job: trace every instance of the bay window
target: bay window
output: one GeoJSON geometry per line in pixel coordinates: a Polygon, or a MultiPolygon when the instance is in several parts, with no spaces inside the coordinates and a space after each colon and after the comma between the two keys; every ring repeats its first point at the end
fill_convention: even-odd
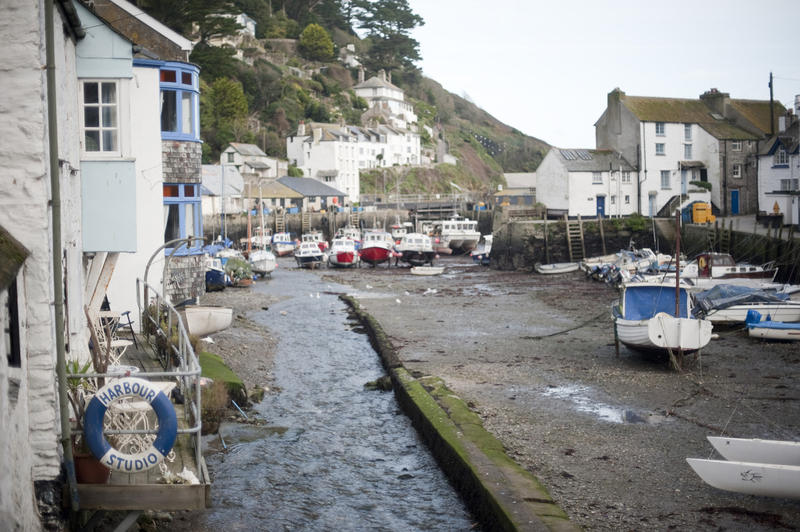
{"type": "MultiPolygon", "coordinates": [[[[163,195],[164,213],[163,217],[164,233],[164,242],[191,236],[202,237],[202,220],[200,188],[200,184],[172,184],[164,183],[163,188],[163,195]]],[[[192,250],[201,247],[202,243],[198,241],[192,243],[192,250]]]]}
{"type": "Polygon", "coordinates": [[[166,62],[160,70],[161,104],[161,122],[162,138],[176,140],[199,140],[199,96],[198,69],[190,64],[166,62]]]}
{"type": "Polygon", "coordinates": [[[83,138],[83,150],[87,153],[120,154],[119,136],[118,85],[116,81],[83,81],[81,85],[82,91],[82,116],[83,138]]]}

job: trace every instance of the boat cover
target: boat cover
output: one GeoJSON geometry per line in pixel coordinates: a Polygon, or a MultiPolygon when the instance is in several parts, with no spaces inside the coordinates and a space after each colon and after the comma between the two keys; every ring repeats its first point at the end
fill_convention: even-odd
{"type": "MultiPolygon", "coordinates": [[[[624,320],[639,320],[650,319],[660,312],[674,315],[675,309],[675,288],[664,285],[653,284],[648,286],[630,285],[625,288],[624,301],[624,320]]],[[[687,318],[687,293],[685,289],[680,289],[680,318],[687,318]]]]}
{"type": "Polygon", "coordinates": [[[696,310],[704,312],[708,312],[715,309],[722,309],[737,305],[752,303],[778,303],[789,299],[789,294],[780,294],[773,292],[747,286],[724,284],[719,284],[707,290],[695,294],[696,310]]]}

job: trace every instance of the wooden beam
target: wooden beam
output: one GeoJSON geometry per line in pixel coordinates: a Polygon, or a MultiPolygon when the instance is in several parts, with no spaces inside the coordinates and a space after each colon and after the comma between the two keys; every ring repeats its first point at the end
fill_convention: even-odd
{"type": "Polygon", "coordinates": [[[116,510],[200,510],[206,508],[206,485],[200,484],[185,485],[177,484],[150,484],[128,485],[94,484],[77,484],[81,509],[116,510]]]}

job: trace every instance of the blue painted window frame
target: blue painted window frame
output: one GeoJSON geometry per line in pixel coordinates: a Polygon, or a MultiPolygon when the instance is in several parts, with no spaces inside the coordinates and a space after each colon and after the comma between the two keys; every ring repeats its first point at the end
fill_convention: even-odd
{"type": "MultiPolygon", "coordinates": [[[[203,237],[203,222],[201,205],[200,184],[164,183],[163,187],[172,186],[177,186],[179,193],[177,197],[173,196],[163,196],[163,202],[164,206],[178,205],[180,238],[188,238],[187,231],[186,215],[187,211],[186,206],[193,205],[194,227],[194,236],[203,237]],[[186,187],[194,187],[196,196],[190,196],[186,195],[186,187]]],[[[202,254],[202,242],[199,241],[191,247],[182,246],[175,255],[189,255],[202,254]]],[[[173,248],[165,248],[165,254],[168,255],[172,253],[173,248]]]]}
{"type": "Polygon", "coordinates": [[[162,129],[162,140],[180,140],[199,141],[199,68],[190,64],[174,62],[166,62],[160,68],[159,79],[164,72],[174,71],[176,76],[176,82],[160,81],[161,96],[162,106],[167,91],[174,91],[176,114],[176,124],[179,129],[184,122],[182,100],[184,94],[190,94],[191,132],[175,131],[167,131],[162,129]],[[182,83],[183,74],[189,74],[191,78],[191,84],[182,83]]]}

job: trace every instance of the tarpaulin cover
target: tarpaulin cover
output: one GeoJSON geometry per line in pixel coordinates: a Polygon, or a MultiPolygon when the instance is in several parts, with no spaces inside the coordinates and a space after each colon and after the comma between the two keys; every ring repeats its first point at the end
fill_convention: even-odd
{"type": "MultiPolygon", "coordinates": [[[[674,317],[675,309],[675,288],[664,285],[651,285],[645,286],[629,285],[625,288],[624,303],[624,318],[628,320],[641,320],[651,318],[660,312],[665,312],[674,317]]],[[[680,318],[687,318],[687,292],[683,287],[680,291],[680,318]]]]}
{"type": "Polygon", "coordinates": [[[695,295],[696,308],[704,312],[708,312],[714,309],[722,309],[741,304],[751,303],[774,302],[780,302],[789,299],[788,294],[778,294],[756,288],[737,285],[721,284],[695,295]]]}

